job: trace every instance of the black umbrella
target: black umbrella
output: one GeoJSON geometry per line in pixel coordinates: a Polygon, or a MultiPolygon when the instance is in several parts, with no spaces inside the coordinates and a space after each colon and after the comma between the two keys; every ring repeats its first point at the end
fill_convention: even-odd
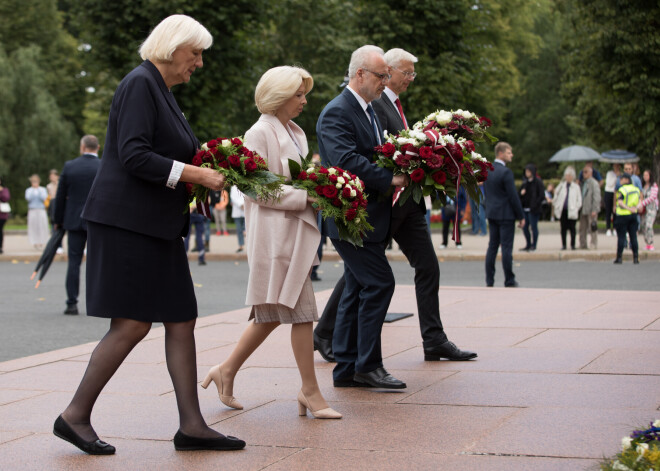
{"type": "Polygon", "coordinates": [[[37,274],[40,269],[42,269],[35,287],[38,288],[42,280],[49,268],[55,256],[57,250],[60,246],[65,233],[64,228],[56,228],[53,232],[40,258],[30,279],[33,280],[37,274]]]}

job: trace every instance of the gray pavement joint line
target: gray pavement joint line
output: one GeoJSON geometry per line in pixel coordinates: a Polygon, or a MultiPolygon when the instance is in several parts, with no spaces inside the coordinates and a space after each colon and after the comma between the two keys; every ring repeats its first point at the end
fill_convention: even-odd
{"type": "Polygon", "coordinates": [[[2,388],[0,390],[7,391],[33,391],[38,392],[38,394],[9,401],[10,402],[0,403],[0,407],[2,407],[13,404],[23,401],[33,399],[56,391],[36,390],[26,390],[22,389],[10,388],[6,389],[2,388]]]}
{"type": "Polygon", "coordinates": [[[551,458],[560,460],[573,459],[579,459],[587,461],[592,461],[595,459],[591,457],[575,456],[565,456],[547,455],[527,454],[505,453],[483,452],[461,452],[460,455],[481,456],[511,457],[530,458],[551,458]]]}
{"type": "Polygon", "coordinates": [[[210,426],[215,425],[243,414],[257,409],[268,405],[277,401],[277,399],[272,399],[257,405],[253,407],[248,407],[242,410],[238,410],[234,409],[231,410],[232,414],[230,416],[222,418],[215,422],[209,422],[208,425],[210,426]]]}
{"type": "MultiPolygon", "coordinates": [[[[458,370],[452,373],[448,376],[439,379],[416,391],[412,391],[406,396],[394,402],[396,404],[412,404],[403,402],[405,400],[415,395],[448,378],[451,378],[462,371],[458,370]]],[[[422,371],[420,370],[405,370],[408,371],[422,371]]],[[[437,370],[442,372],[444,370],[437,370]]]]}
{"type": "MultiPolygon", "coordinates": [[[[656,322],[660,320],[660,317],[659,317],[652,321],[641,329],[639,330],[645,330],[656,322]]],[[[650,329],[647,331],[656,331],[660,330],[660,329],[650,329]]]]}
{"type": "Polygon", "coordinates": [[[266,470],[271,467],[271,466],[276,465],[304,451],[310,449],[314,449],[312,448],[306,447],[302,448],[298,447],[282,447],[278,446],[275,448],[283,448],[295,450],[293,452],[286,456],[284,456],[277,460],[261,468],[258,469],[262,470],[266,470]]]}
{"type": "MultiPolygon", "coordinates": [[[[2,446],[18,440],[21,440],[25,438],[29,437],[33,435],[39,435],[39,433],[30,432],[26,432],[25,435],[22,435],[5,441],[1,443],[0,442],[0,447],[2,447],[2,446]]],[[[45,435],[50,435],[48,434],[42,434],[45,435]]]]}
{"type": "Polygon", "coordinates": [[[553,330],[549,328],[547,328],[539,331],[529,337],[526,338],[510,346],[512,347],[516,347],[523,343],[536,337],[551,330],[553,330]]]}
{"type": "Polygon", "coordinates": [[[585,311],[580,314],[587,314],[592,313],[601,307],[605,306],[610,303],[606,302],[601,302],[601,303],[597,305],[592,307],[592,308],[585,311]]]}

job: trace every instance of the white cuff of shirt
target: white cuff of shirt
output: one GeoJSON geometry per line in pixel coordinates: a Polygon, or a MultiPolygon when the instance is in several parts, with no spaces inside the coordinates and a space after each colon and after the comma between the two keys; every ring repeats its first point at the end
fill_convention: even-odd
{"type": "Polygon", "coordinates": [[[172,167],[167,183],[167,188],[175,189],[178,183],[182,173],[185,167],[184,163],[177,161],[173,161],[172,167]]]}

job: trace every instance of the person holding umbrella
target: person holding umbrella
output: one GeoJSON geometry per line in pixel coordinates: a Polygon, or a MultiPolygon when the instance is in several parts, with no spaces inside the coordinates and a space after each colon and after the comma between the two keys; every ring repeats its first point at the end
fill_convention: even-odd
{"type": "Polygon", "coordinates": [[[68,253],[68,265],[65,284],[67,295],[65,315],[78,315],[78,309],[77,305],[80,281],[80,268],[87,239],[87,225],[81,214],[100,164],[98,157],[99,143],[95,135],[84,135],[80,142],[80,156],[70,161],[66,162],[60,176],[54,201],[53,219],[54,229],[62,228],[67,231],[68,253]]]}
{"type": "Polygon", "coordinates": [[[212,37],[206,28],[188,15],[173,15],[160,22],[140,47],[140,54],[144,61],[124,77],[114,95],[110,110],[103,158],[82,214],[87,221],[88,250],[86,280],[87,315],[111,319],[109,331],[95,348],[81,382],[72,400],[55,422],[53,433],[89,454],[114,455],[115,447],[100,440],[91,423],[91,413],[97,399],[104,387],[136,344],[148,334],[154,321],[164,323],[166,362],[173,385],[179,414],[179,428],[174,437],[174,447],[178,450],[233,450],[245,448],[245,442],[237,438],[223,435],[208,426],[201,414],[197,392],[197,374],[194,330],[197,314],[197,305],[183,240],[189,225],[188,196],[184,182],[203,185],[213,190],[222,190],[225,178],[214,170],[190,165],[199,144],[170,90],[173,86],[189,82],[193,73],[203,65],[202,52],[212,45],[212,37]]]}

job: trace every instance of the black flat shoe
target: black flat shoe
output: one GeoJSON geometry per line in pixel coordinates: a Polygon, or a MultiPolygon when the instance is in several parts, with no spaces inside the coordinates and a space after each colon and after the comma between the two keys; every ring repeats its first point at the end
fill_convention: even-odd
{"type": "Polygon", "coordinates": [[[397,379],[390,374],[382,367],[367,373],[355,373],[353,378],[355,382],[370,386],[375,388],[396,389],[404,389],[408,386],[403,382],[397,379]]]}
{"type": "Polygon", "coordinates": [[[85,441],[78,435],[60,415],[56,420],[54,424],[53,431],[54,435],[64,440],[69,442],[86,453],[92,455],[109,455],[114,454],[116,450],[115,447],[99,439],[92,441],[85,441]]]}
{"type": "Polygon", "coordinates": [[[332,340],[323,338],[314,333],[313,338],[314,350],[318,351],[324,360],[328,362],[335,362],[334,355],[332,349],[332,340]]]}
{"type": "Polygon", "coordinates": [[[452,361],[464,361],[473,359],[477,357],[477,354],[473,352],[460,350],[453,342],[448,341],[438,346],[424,350],[424,357],[425,361],[441,361],[442,358],[452,361]]]}
{"type": "Polygon", "coordinates": [[[175,435],[173,441],[176,450],[181,451],[206,450],[216,450],[220,451],[227,450],[238,450],[243,449],[246,445],[245,441],[244,441],[232,436],[227,436],[220,438],[205,438],[193,437],[186,435],[179,430],[175,435]]]}
{"type": "Polygon", "coordinates": [[[370,385],[363,383],[357,382],[351,377],[345,379],[333,380],[334,387],[339,388],[355,388],[359,387],[362,388],[367,387],[371,387],[370,385]]]}

